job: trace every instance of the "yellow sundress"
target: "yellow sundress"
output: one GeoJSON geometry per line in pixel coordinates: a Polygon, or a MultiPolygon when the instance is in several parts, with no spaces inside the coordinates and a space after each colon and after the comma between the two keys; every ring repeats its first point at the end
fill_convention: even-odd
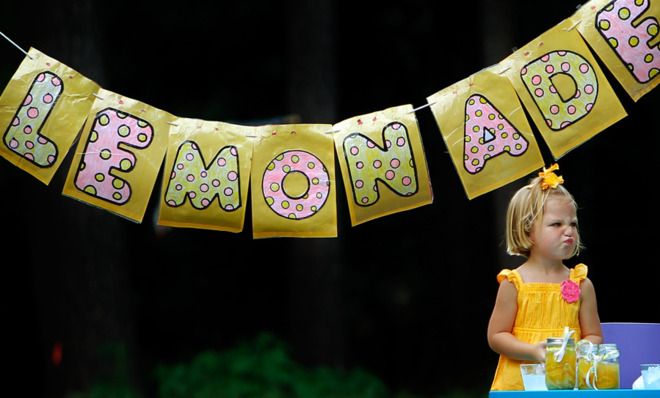
{"type": "MultiPolygon", "coordinates": [[[[535,343],[543,341],[549,337],[562,337],[565,325],[575,331],[571,337],[577,342],[581,339],[581,331],[579,321],[580,300],[570,304],[566,302],[562,296],[559,283],[525,283],[517,270],[504,269],[496,276],[499,284],[505,279],[514,284],[517,290],[517,301],[518,309],[512,332],[519,340],[530,343],[535,343]]],[[[491,390],[524,390],[519,365],[526,362],[513,359],[500,355],[491,390]]],[[[583,264],[579,264],[570,270],[569,279],[580,285],[587,276],[588,267],[583,264]]]]}

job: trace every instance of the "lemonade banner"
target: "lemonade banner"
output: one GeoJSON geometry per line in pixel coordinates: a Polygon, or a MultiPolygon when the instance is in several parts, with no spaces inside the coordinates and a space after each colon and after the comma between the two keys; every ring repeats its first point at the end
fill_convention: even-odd
{"type": "Polygon", "coordinates": [[[337,237],[335,153],[340,167],[352,225],[433,203],[433,193],[424,150],[415,112],[429,105],[469,200],[489,192],[539,169],[544,163],[525,109],[556,160],[627,115],[586,42],[635,102],[659,84],[660,44],[658,38],[659,1],[591,0],[571,16],[498,63],[427,97],[427,105],[414,109],[408,104],[346,119],[336,124],[277,124],[252,127],[178,117],[103,88],[55,59],[31,48],[0,97],[1,156],[47,185],[74,143],[79,138],[62,194],[141,223],[164,159],[163,179],[160,184],[158,223],[166,226],[242,232],[249,188],[254,237],[337,237]]]}

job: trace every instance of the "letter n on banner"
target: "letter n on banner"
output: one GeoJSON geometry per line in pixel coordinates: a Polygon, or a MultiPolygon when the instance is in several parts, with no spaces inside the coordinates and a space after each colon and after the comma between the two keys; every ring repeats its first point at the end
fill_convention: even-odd
{"type": "Polygon", "coordinates": [[[257,140],[254,145],[251,173],[251,197],[253,228],[253,238],[280,237],[337,237],[337,218],[334,150],[332,137],[329,133],[333,126],[322,124],[291,124],[289,125],[269,125],[257,127],[257,140]]]}
{"type": "Polygon", "coordinates": [[[97,206],[136,222],[141,222],[145,211],[167,148],[169,124],[175,117],[150,106],[102,89],[92,107],[76,150],[64,187],[63,194],[91,205],[97,206]]]}
{"type": "Polygon", "coordinates": [[[565,20],[559,24],[524,46],[501,63],[508,68],[506,73],[551,151],[555,159],[557,159],[624,117],[626,113],[579,33],[571,28],[571,20],[565,20]]]}
{"type": "Polygon", "coordinates": [[[93,94],[99,90],[98,85],[67,66],[51,58],[32,47],[0,97],[0,130],[3,134],[0,146],[0,155],[16,166],[32,175],[43,183],[48,185],[68,152],[84,123],[93,101],[93,94]]]}
{"type": "Polygon", "coordinates": [[[514,90],[508,79],[499,73],[504,67],[495,65],[434,94],[427,99],[458,174],[469,199],[487,193],[526,175],[543,166],[543,160],[533,133],[514,90]]]}
{"type": "Polygon", "coordinates": [[[592,0],[580,8],[571,19],[575,22],[571,25],[577,27],[579,31],[630,96],[636,101],[657,86],[660,81],[660,53],[659,32],[660,0],[592,0]]]}
{"type": "Polygon", "coordinates": [[[158,224],[166,226],[207,229],[240,233],[243,229],[251,164],[253,140],[256,136],[255,128],[224,123],[192,119],[180,118],[174,121],[170,129],[169,142],[163,178],[158,224]]]}
{"type": "Polygon", "coordinates": [[[354,226],[376,218],[433,203],[433,194],[421,138],[416,118],[411,105],[403,105],[345,120],[333,126],[335,145],[343,178],[352,225],[354,226]]]}

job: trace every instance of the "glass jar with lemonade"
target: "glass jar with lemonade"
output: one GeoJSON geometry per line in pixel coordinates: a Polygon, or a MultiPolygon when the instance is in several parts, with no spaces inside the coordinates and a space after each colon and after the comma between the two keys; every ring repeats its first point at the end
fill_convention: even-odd
{"type": "Polygon", "coordinates": [[[546,385],[549,390],[559,390],[574,389],[576,382],[576,366],[577,362],[575,342],[571,337],[564,343],[564,338],[548,338],[546,341],[546,360],[545,364],[546,372],[546,385]]]}

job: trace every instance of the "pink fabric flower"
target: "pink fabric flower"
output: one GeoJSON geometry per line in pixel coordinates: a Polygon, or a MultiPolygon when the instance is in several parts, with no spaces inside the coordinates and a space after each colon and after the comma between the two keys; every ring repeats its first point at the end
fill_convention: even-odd
{"type": "Polygon", "coordinates": [[[560,284],[561,292],[562,296],[565,301],[570,304],[578,301],[580,294],[580,289],[579,285],[575,282],[571,280],[565,280],[560,284]]]}

